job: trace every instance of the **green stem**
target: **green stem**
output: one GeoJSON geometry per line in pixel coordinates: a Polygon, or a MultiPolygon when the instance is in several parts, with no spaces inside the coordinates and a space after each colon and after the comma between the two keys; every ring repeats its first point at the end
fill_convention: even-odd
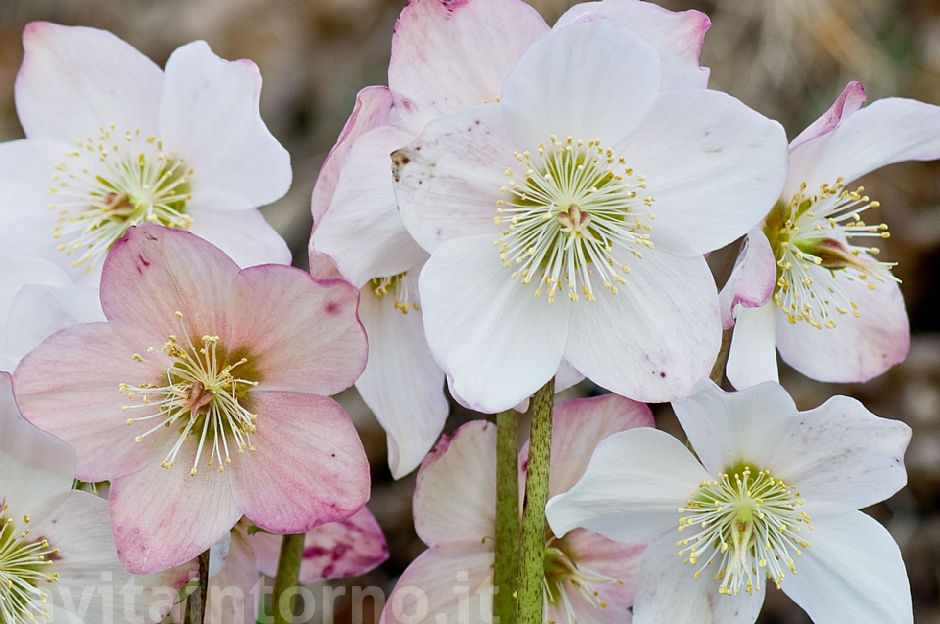
{"type": "Polygon", "coordinates": [[[545,508],[548,496],[549,472],[552,426],[552,411],[554,396],[554,379],[552,379],[533,396],[530,408],[532,419],[522,520],[521,548],[519,559],[520,564],[516,586],[518,598],[515,624],[542,624],[544,560],[546,536],[545,529],[545,508]]]}
{"type": "Polygon", "coordinates": [[[725,369],[729,356],[732,333],[733,329],[723,330],[721,345],[719,353],[710,373],[710,377],[718,386],[722,386],[724,381],[725,369]]]}
{"type": "Polygon", "coordinates": [[[497,488],[494,585],[496,590],[494,597],[493,613],[497,624],[514,624],[515,616],[515,602],[513,590],[517,574],[518,560],[519,530],[518,451],[518,415],[513,409],[497,414],[497,488]]]}
{"type": "Polygon", "coordinates": [[[285,599],[287,592],[297,586],[305,541],[305,534],[289,534],[283,536],[282,544],[277,573],[274,586],[272,607],[274,624],[293,624],[297,592],[293,593],[285,599]]]}
{"type": "Polygon", "coordinates": [[[207,550],[198,557],[199,571],[198,585],[188,597],[184,622],[186,624],[203,624],[205,620],[206,607],[209,581],[209,562],[210,554],[207,550]]]}

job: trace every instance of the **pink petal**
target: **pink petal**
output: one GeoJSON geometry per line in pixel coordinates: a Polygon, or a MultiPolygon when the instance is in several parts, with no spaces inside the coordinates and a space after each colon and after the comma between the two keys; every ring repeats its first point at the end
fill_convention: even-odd
{"type": "Polygon", "coordinates": [[[776,260],[768,240],[760,228],[755,228],[748,234],[731,274],[719,295],[721,309],[723,329],[730,329],[734,324],[735,310],[738,305],[748,308],[759,307],[768,302],[776,286],[776,260]]]}
{"type": "Polygon", "coordinates": [[[548,27],[535,10],[520,0],[460,0],[456,2],[445,2],[441,0],[413,0],[402,12],[394,32],[389,70],[389,86],[395,97],[396,107],[406,124],[417,133],[432,118],[464,108],[495,100],[499,96],[503,81],[522,53],[532,43],[548,32],[548,27]]]}
{"type": "Polygon", "coordinates": [[[827,134],[836,128],[843,120],[848,118],[860,109],[867,99],[867,94],[859,81],[850,81],[836,100],[826,112],[790,142],[790,149],[792,150],[805,143],[827,134]]]}
{"type": "Polygon", "coordinates": [[[257,566],[257,554],[254,548],[254,542],[237,527],[232,533],[230,549],[221,572],[210,580],[207,608],[207,624],[234,624],[257,621],[263,591],[263,580],[257,566]]]}
{"type": "Polygon", "coordinates": [[[496,428],[491,422],[477,420],[468,423],[459,428],[452,438],[444,437],[428,455],[419,471],[413,503],[415,528],[419,536],[427,545],[432,546],[462,540],[479,543],[495,535],[496,473],[496,428]]]}
{"type": "Polygon", "coordinates": [[[17,111],[27,137],[59,139],[68,143],[100,134],[99,128],[114,123],[118,132],[139,130],[145,135],[158,135],[158,109],[162,90],[163,74],[159,67],[134,48],[107,31],[79,26],[65,26],[43,22],[32,22],[25,27],[23,37],[25,51],[23,65],[16,80],[16,97],[17,111]]]}
{"type": "MultiPolygon", "coordinates": [[[[300,574],[300,583],[311,583],[323,580],[349,578],[362,575],[372,570],[388,558],[388,551],[384,535],[375,518],[367,508],[363,508],[345,520],[324,524],[307,532],[300,574]]],[[[277,571],[282,540],[281,536],[260,532],[246,537],[256,553],[258,569],[261,573],[273,578],[277,571]]]]}
{"type": "Polygon", "coordinates": [[[331,395],[350,387],[363,370],[367,356],[366,335],[357,315],[358,291],[343,280],[318,281],[302,270],[280,265],[263,265],[242,270],[234,281],[228,306],[232,333],[232,349],[245,349],[250,360],[255,359],[261,376],[260,392],[292,391],[331,395]]]}
{"type": "Polygon", "coordinates": [[[347,518],[365,504],[369,498],[370,474],[368,462],[359,437],[346,412],[330,398],[308,394],[281,392],[258,392],[251,395],[252,410],[257,414],[257,432],[251,435],[257,451],[244,453],[233,458],[232,489],[241,512],[263,529],[276,533],[302,533],[322,524],[347,518]]]}

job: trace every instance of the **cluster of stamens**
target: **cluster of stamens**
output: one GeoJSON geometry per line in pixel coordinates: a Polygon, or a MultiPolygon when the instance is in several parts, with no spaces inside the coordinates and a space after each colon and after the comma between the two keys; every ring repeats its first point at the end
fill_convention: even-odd
{"type": "Polygon", "coordinates": [[[534,155],[527,151],[514,153],[521,169],[507,168],[504,172],[510,182],[500,188],[505,198],[498,200],[494,224],[506,226],[497,241],[500,261],[513,271],[512,277],[526,284],[536,280],[534,295],[539,298],[544,290],[550,303],[554,302],[556,294],[566,287],[569,300],[576,301],[582,296],[589,301],[596,299],[592,279],[597,279],[615,295],[631,270],[624,262],[623,250],[639,260],[645,250],[654,247],[650,237],[653,197],[640,195],[646,187],[646,179],[627,166],[625,160],[596,141],[552,136],[548,144],[540,144],[534,155]]]}
{"type": "Polygon", "coordinates": [[[48,596],[42,587],[56,582],[60,576],[51,569],[58,555],[58,550],[51,547],[47,539],[30,539],[29,516],[22,516],[22,528],[18,527],[16,521],[8,515],[8,505],[4,502],[0,508],[0,621],[4,624],[21,624],[47,621],[49,617],[48,596]]]}
{"type": "Polygon", "coordinates": [[[601,597],[595,586],[609,583],[624,584],[623,579],[614,579],[586,568],[573,560],[564,547],[564,539],[550,537],[546,545],[543,581],[543,620],[551,624],[558,624],[553,620],[548,619],[549,609],[553,606],[560,606],[569,624],[576,624],[579,620],[567,592],[572,590],[580,594],[587,603],[597,608],[605,608],[609,605],[601,597]]]}
{"type": "MultiPolygon", "coordinates": [[[[168,469],[172,467],[184,444],[191,439],[198,444],[190,473],[195,476],[203,455],[210,467],[217,464],[219,471],[224,471],[225,464],[231,463],[233,447],[239,452],[256,450],[250,437],[256,432],[257,416],[243,406],[250,389],[258,385],[258,381],[242,378],[234,371],[249,362],[245,356],[227,363],[227,353],[220,348],[218,336],[204,335],[197,344],[192,341],[184,324],[182,312],[176,312],[183,340],[171,334],[161,350],[171,360],[169,365],[134,354],[133,361],[149,363],[159,369],[166,380],[165,385],[146,383],[135,385],[125,383],[119,384],[119,391],[131,398],[139,397],[139,404],[122,406],[125,413],[140,410],[150,413],[144,416],[126,418],[126,425],[154,422],[153,426],[135,437],[136,442],[165,429],[175,429],[177,437],[161,465],[168,469]]],[[[157,349],[150,347],[147,354],[157,354],[157,349]]]]}
{"type": "Polygon", "coordinates": [[[863,282],[868,289],[876,289],[876,283],[895,279],[890,270],[897,264],[875,260],[881,250],[874,246],[853,244],[852,239],[890,238],[887,224],[868,224],[860,217],[863,211],[880,205],[864,194],[864,187],[849,191],[839,178],[835,184],[822,184],[816,193],[808,193],[806,184],[786,203],[779,203],[766,222],[765,231],[774,250],[777,266],[777,279],[774,301],[791,323],[804,321],[817,328],[835,328],[837,315],[861,316],[857,302],[839,286],[839,279],[828,279],[823,287],[818,284],[819,271],[829,271],[837,278],[863,282]]]}
{"type": "Polygon", "coordinates": [[[420,309],[416,299],[417,293],[412,291],[412,286],[407,278],[407,271],[393,276],[374,278],[370,280],[369,286],[376,298],[382,299],[391,292],[394,299],[394,308],[405,314],[412,310],[417,311],[420,309]]]}
{"type": "Polygon", "coordinates": [[[718,480],[703,482],[680,511],[678,532],[695,532],[691,536],[678,540],[679,555],[685,563],[695,568],[694,577],[699,578],[710,565],[717,565],[712,577],[718,583],[720,594],[736,595],[743,591],[749,594],[759,589],[763,578],[772,579],[779,588],[787,569],[792,574],[797,574],[794,558],[811,545],[800,536],[804,527],[812,529],[809,516],[799,508],[805,503],[794,488],[776,478],[767,470],[755,470],[745,465],[720,475],[718,480]]]}
{"type": "Polygon", "coordinates": [[[74,150],[67,152],[65,159],[56,164],[49,193],[56,200],[48,206],[59,213],[52,237],[64,241],[56,247],[69,255],[76,255],[73,265],[91,267],[105,255],[115,241],[131,226],[147,222],[180,229],[189,229],[193,218],[185,212],[186,204],[191,198],[189,181],[193,173],[176,154],[166,151],[162,142],[154,136],[142,136],[139,130],[120,132],[113,123],[100,128],[99,135],[78,141],[74,150]]]}

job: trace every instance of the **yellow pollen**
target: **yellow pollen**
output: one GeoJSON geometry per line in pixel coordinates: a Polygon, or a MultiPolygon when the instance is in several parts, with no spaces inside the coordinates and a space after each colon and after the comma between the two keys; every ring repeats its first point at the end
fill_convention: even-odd
{"type": "Polygon", "coordinates": [[[52,570],[59,551],[51,547],[48,540],[31,538],[29,529],[30,515],[22,514],[22,526],[17,526],[15,519],[9,514],[9,505],[3,502],[0,506],[0,622],[7,624],[23,624],[27,622],[46,622],[50,616],[47,595],[41,588],[57,581],[60,575],[52,570]]]}
{"type": "Polygon", "coordinates": [[[381,301],[389,292],[393,294],[394,308],[405,314],[412,310],[416,311],[421,310],[417,301],[417,290],[406,272],[404,272],[393,276],[387,277],[372,278],[369,283],[369,288],[374,296],[381,301]]]}

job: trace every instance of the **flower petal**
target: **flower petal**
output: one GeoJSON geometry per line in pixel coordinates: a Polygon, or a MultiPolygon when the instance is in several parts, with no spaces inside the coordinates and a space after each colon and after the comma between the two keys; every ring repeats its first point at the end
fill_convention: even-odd
{"type": "Polygon", "coordinates": [[[119,132],[140,130],[145,135],[157,135],[158,110],[164,77],[159,67],[133,47],[107,31],[81,26],[65,26],[43,22],[31,22],[23,31],[24,61],[16,82],[16,97],[17,111],[27,137],[60,139],[70,144],[77,140],[98,135],[101,127],[114,123],[119,132]]]}
{"type": "Polygon", "coordinates": [[[796,562],[798,574],[785,577],[782,586],[783,591],[802,607],[816,624],[838,624],[849,622],[860,624],[913,623],[910,585],[898,546],[885,528],[868,516],[859,512],[849,513],[815,522],[811,536],[811,547],[802,551],[802,556],[796,562]]]}
{"type": "Polygon", "coordinates": [[[844,315],[835,316],[835,328],[816,328],[805,322],[790,323],[782,311],[777,309],[776,320],[777,345],[782,360],[803,374],[820,381],[835,382],[866,382],[906,359],[910,344],[910,329],[902,293],[897,283],[891,280],[880,282],[872,280],[847,279],[845,271],[832,272],[822,269],[813,271],[814,288],[820,293],[832,288],[857,304],[860,316],[844,315]]]}
{"type": "Polygon", "coordinates": [[[768,239],[758,227],[747,234],[745,241],[731,274],[719,295],[722,316],[723,328],[730,329],[735,323],[735,307],[740,305],[746,308],[752,308],[762,306],[770,300],[776,286],[776,260],[768,239]]]}
{"type": "Polygon", "coordinates": [[[683,444],[664,432],[644,427],[613,434],[601,441],[594,451],[584,475],[578,483],[566,493],[553,497],[548,503],[546,510],[547,520],[555,535],[562,535],[577,527],[585,528],[617,541],[630,543],[648,541],[674,528],[678,521],[677,508],[686,501],[690,492],[710,477],[683,444]]]}
{"type": "MultiPolygon", "coordinates": [[[[0,256],[0,266],[3,272],[3,279],[0,283],[0,330],[4,330],[8,321],[10,312],[16,298],[24,286],[31,284],[39,284],[63,287],[70,286],[71,281],[66,273],[56,265],[40,258],[24,257],[4,254],[0,256]]],[[[0,331],[0,341],[4,338],[5,332],[0,331]]]]}
{"type": "Polygon", "coordinates": [[[392,126],[382,126],[359,137],[347,154],[329,209],[323,214],[312,235],[311,244],[317,251],[327,254],[333,259],[341,273],[355,285],[360,287],[372,277],[395,275],[422,262],[426,255],[406,231],[399,214],[394,192],[391,153],[412,141],[414,135],[392,126]]]}
{"type": "Polygon", "coordinates": [[[797,146],[791,152],[789,174],[784,194],[789,197],[799,190],[800,184],[805,182],[811,190],[824,183],[831,184],[841,177],[848,184],[872,171],[889,164],[907,161],[928,161],[940,158],[940,106],[902,98],[889,98],[879,100],[843,119],[835,129],[820,137],[797,146]]]}
{"type": "Polygon", "coordinates": [[[347,518],[363,506],[369,498],[370,478],[369,464],[357,433],[347,413],[333,399],[309,394],[282,392],[252,393],[250,406],[257,415],[257,432],[252,434],[252,443],[258,450],[234,457],[232,475],[234,496],[242,512],[259,527],[274,533],[302,533],[322,524],[347,518]]]}
{"type": "MultiPolygon", "coordinates": [[[[193,221],[190,231],[217,247],[232,259],[238,266],[245,267],[268,263],[291,264],[291,253],[284,240],[270,224],[266,221],[261,212],[255,209],[236,210],[221,210],[200,209],[192,211],[193,221]]],[[[228,202],[229,206],[244,203],[244,199],[228,202]]]]}
{"type": "Polygon", "coordinates": [[[194,171],[190,178],[194,197],[200,201],[215,195],[242,197],[248,201],[249,207],[259,207],[273,202],[286,194],[291,182],[290,155],[271,134],[261,118],[259,108],[261,77],[256,65],[248,60],[227,61],[217,56],[204,41],[197,41],[176,49],[167,61],[165,84],[160,110],[161,135],[169,149],[177,153],[194,171]]]}
{"type": "Polygon", "coordinates": [[[851,81],[846,86],[831,107],[819,118],[798,135],[790,144],[790,149],[792,150],[805,143],[821,137],[835,129],[843,120],[847,119],[861,108],[867,99],[867,94],[859,81],[851,81]]]}
{"type": "MultiPolygon", "coordinates": [[[[251,539],[237,529],[232,531],[231,545],[222,570],[218,575],[210,579],[208,591],[206,620],[208,624],[229,624],[256,621],[259,613],[260,602],[263,595],[263,580],[256,561],[256,555],[251,539]]],[[[280,540],[271,535],[277,541],[279,549],[280,540]]]]}
{"type": "Polygon", "coordinates": [[[722,247],[755,227],[771,209],[778,198],[787,170],[786,136],[780,124],[761,115],[725,93],[707,90],[664,91],[642,124],[616,149],[633,169],[647,178],[647,194],[653,197],[656,217],[650,237],[656,244],[668,245],[671,251],[685,255],[703,254],[722,247]],[[703,209],[703,198],[720,198],[711,202],[703,209]]]}
{"type": "Polygon", "coordinates": [[[735,323],[727,363],[727,375],[730,382],[736,389],[743,389],[767,381],[778,381],[776,351],[775,304],[767,303],[762,306],[751,308],[741,304],[737,306],[735,323]]]}
{"type": "Polygon", "coordinates": [[[638,578],[637,592],[634,604],[634,615],[633,624],[658,624],[666,622],[670,624],[754,624],[764,602],[766,583],[762,583],[751,595],[741,594],[734,596],[719,595],[718,583],[706,574],[696,580],[693,576],[694,568],[683,563],[683,559],[677,555],[674,535],[669,534],[652,543],[644,555],[638,578]]]}
{"type": "Polygon", "coordinates": [[[418,473],[413,506],[416,532],[427,545],[432,546],[463,540],[480,543],[495,535],[496,473],[496,428],[491,422],[476,420],[461,426],[451,438],[444,437],[425,459],[418,473]]]}
{"type": "Polygon", "coordinates": [[[386,603],[380,622],[384,624],[412,624],[416,622],[459,622],[463,624],[485,624],[492,621],[492,600],[493,596],[492,571],[494,556],[491,546],[473,542],[459,542],[432,547],[411,563],[401,576],[386,603]]]}
{"type": "Polygon", "coordinates": [[[673,12],[652,3],[614,0],[602,2],[584,2],[577,4],[560,17],[555,26],[556,29],[582,19],[587,19],[596,15],[619,22],[631,28],[658,51],[662,64],[662,89],[705,88],[709,77],[709,69],[699,67],[699,58],[705,35],[711,24],[707,14],[694,10],[673,12]]]}
{"type": "Polygon", "coordinates": [[[574,367],[596,383],[614,392],[641,401],[662,402],[688,395],[697,381],[708,374],[720,347],[721,333],[717,294],[711,274],[704,259],[674,256],[658,249],[645,250],[641,259],[631,258],[627,283],[615,294],[599,288],[596,301],[578,301],[572,307],[570,328],[564,356],[574,367]]]}
{"type": "Polygon", "coordinates": [[[908,483],[903,457],[911,437],[911,428],[899,421],[875,416],[854,398],[835,395],[818,408],[794,416],[787,431],[772,440],[774,452],[770,463],[779,477],[798,486],[802,497],[813,503],[829,502],[849,506],[854,509],[865,508],[888,498],[908,483]]]}
{"type": "MultiPolygon", "coordinates": [[[[369,358],[365,369],[356,383],[356,387],[386,433],[388,440],[388,461],[393,477],[397,479],[407,475],[419,465],[440,434],[449,411],[449,406],[444,391],[444,374],[431,356],[424,334],[422,310],[413,309],[404,314],[394,307],[394,293],[390,292],[379,299],[368,286],[363,289],[360,307],[361,318],[369,337],[369,358]]],[[[417,290],[417,275],[413,279],[410,274],[404,278],[409,281],[411,290],[417,290]]]]}
{"type": "MultiPolygon", "coordinates": [[[[300,582],[305,584],[324,580],[348,578],[362,575],[372,570],[388,558],[388,551],[385,538],[375,518],[367,508],[363,508],[345,520],[324,524],[307,532],[301,565],[300,582]]],[[[248,542],[252,545],[257,558],[257,566],[261,573],[273,578],[277,572],[282,540],[281,536],[260,532],[247,537],[248,542]]]]}
{"type": "Polygon", "coordinates": [[[420,277],[420,291],[424,314],[425,331],[431,351],[450,379],[455,392],[474,409],[486,413],[493,413],[510,408],[536,391],[554,375],[560,365],[566,333],[569,308],[567,299],[550,305],[544,298],[533,297],[532,291],[511,278],[511,271],[503,266],[490,236],[453,239],[441,246],[427,262],[420,277]]]}
{"type": "Polygon", "coordinates": [[[529,138],[534,143],[525,147],[533,150],[552,135],[587,140],[600,140],[606,147],[610,147],[636,128],[650,112],[656,101],[661,82],[661,66],[656,50],[629,28],[608,19],[590,22],[578,22],[557,30],[528,48],[508,75],[502,93],[502,103],[524,112],[537,133],[529,138]]]}
{"type": "Polygon", "coordinates": [[[292,391],[331,395],[350,387],[363,370],[367,357],[366,335],[356,313],[359,292],[343,280],[316,280],[302,270],[281,265],[262,265],[241,271],[233,283],[231,306],[237,306],[230,311],[234,349],[243,349],[256,359],[261,379],[260,392],[292,391]],[[277,306],[269,305],[276,300],[277,306]]]}
{"type": "Polygon", "coordinates": [[[403,10],[394,30],[388,85],[395,96],[396,107],[407,125],[417,133],[434,117],[497,99],[506,76],[530,44],[548,32],[548,27],[535,9],[520,0],[479,0],[452,2],[437,0],[413,0],[403,10]]]}

